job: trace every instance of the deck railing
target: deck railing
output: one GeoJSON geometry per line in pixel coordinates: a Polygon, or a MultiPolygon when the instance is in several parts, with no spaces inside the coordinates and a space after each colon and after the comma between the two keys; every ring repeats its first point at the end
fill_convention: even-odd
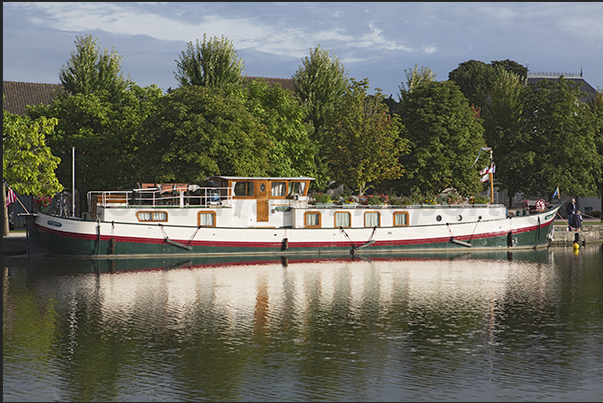
{"type": "Polygon", "coordinates": [[[232,189],[225,187],[206,187],[204,188],[196,187],[194,191],[185,191],[181,190],[162,192],[158,188],[150,189],[136,189],[132,191],[90,191],[87,195],[88,206],[92,207],[93,205],[106,207],[129,206],[176,206],[180,207],[193,206],[216,206],[218,205],[227,206],[231,205],[232,195],[232,189]]]}

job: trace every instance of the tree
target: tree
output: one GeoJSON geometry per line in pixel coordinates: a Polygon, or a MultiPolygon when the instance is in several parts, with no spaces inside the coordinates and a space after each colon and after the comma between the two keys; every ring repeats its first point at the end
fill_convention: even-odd
{"type": "Polygon", "coordinates": [[[358,189],[360,196],[366,191],[368,183],[399,178],[403,172],[403,167],[399,164],[398,157],[408,151],[407,146],[408,141],[400,138],[401,124],[398,115],[390,116],[387,105],[383,101],[383,96],[379,91],[373,96],[366,96],[369,85],[368,80],[356,81],[352,79],[351,84],[328,121],[326,125],[330,157],[329,162],[333,176],[338,184],[344,184],[352,188],[358,189]]]}
{"type": "Polygon", "coordinates": [[[501,66],[496,67],[479,61],[472,60],[462,63],[454,70],[449,73],[449,80],[457,84],[465,96],[469,100],[469,104],[479,108],[483,108],[490,93],[495,83],[500,80],[502,73],[506,70],[501,66]]]}
{"type": "MultiPolygon", "coordinates": [[[[142,162],[136,159],[136,151],[141,140],[139,133],[142,122],[153,113],[155,100],[162,97],[162,91],[155,85],[143,88],[131,83],[129,87],[119,95],[121,101],[113,102],[105,89],[91,94],[80,93],[75,95],[63,94],[59,96],[49,105],[41,105],[28,108],[28,115],[33,118],[44,116],[58,119],[58,124],[48,136],[48,144],[56,155],[69,162],[72,156],[72,148],[76,147],[76,186],[80,194],[80,203],[90,190],[118,189],[132,188],[138,181],[137,170],[145,171],[141,166],[142,162]]],[[[72,179],[71,164],[61,164],[57,170],[57,176],[62,184],[71,183],[72,179]]]]}
{"type": "Polygon", "coordinates": [[[435,195],[449,187],[455,188],[462,194],[474,194],[481,191],[483,186],[480,182],[476,170],[470,168],[480,148],[484,145],[483,128],[475,113],[457,86],[451,81],[439,82],[425,82],[406,95],[399,110],[402,124],[406,127],[411,153],[401,156],[400,161],[406,170],[405,178],[398,183],[400,193],[418,192],[427,195],[435,195]]]}
{"type": "MultiPolygon", "coordinates": [[[[45,137],[51,132],[57,123],[56,119],[41,118],[32,120],[26,116],[16,115],[3,110],[3,178],[16,193],[23,194],[47,195],[52,196],[63,189],[54,172],[60,162],[60,158],[53,156],[50,149],[45,143],[45,137]]],[[[7,209],[5,206],[3,210],[4,218],[4,234],[8,236],[8,216],[7,209]]]]}
{"type": "Polygon", "coordinates": [[[121,58],[113,48],[110,53],[106,48],[102,51],[95,38],[94,40],[90,34],[85,36],[76,36],[76,51],[71,51],[71,57],[66,64],[60,69],[59,78],[60,82],[65,90],[71,94],[92,94],[104,89],[112,98],[117,97],[128,86],[129,82],[124,79],[121,73],[121,58]]]}
{"type": "Polygon", "coordinates": [[[273,176],[316,176],[315,156],[317,152],[317,146],[309,139],[312,132],[311,124],[305,121],[306,111],[289,91],[282,89],[279,84],[271,85],[261,79],[252,80],[247,86],[246,99],[247,108],[259,121],[265,128],[267,136],[271,139],[272,147],[269,152],[270,167],[268,175],[273,176]]]}
{"type": "Polygon", "coordinates": [[[201,42],[197,39],[195,43],[191,42],[187,43],[187,50],[181,53],[179,60],[176,60],[177,66],[177,70],[174,74],[181,87],[186,86],[196,86],[219,87],[227,83],[241,85],[242,83],[242,73],[244,69],[244,64],[243,59],[239,58],[232,42],[223,36],[219,40],[216,36],[208,40],[205,33],[201,42]]]}
{"type": "MultiPolygon", "coordinates": [[[[324,126],[326,120],[347,89],[349,82],[344,67],[335,55],[331,56],[328,51],[323,49],[318,45],[315,49],[311,49],[309,55],[302,60],[302,64],[293,76],[294,91],[300,102],[308,111],[307,119],[311,122],[314,130],[311,137],[320,150],[326,149],[327,143],[324,126]]],[[[318,171],[315,184],[319,188],[326,187],[330,180],[328,173],[328,163],[323,154],[319,152],[316,162],[318,171]]]]}
{"type": "MultiPolygon", "coordinates": [[[[599,155],[603,158],[603,93],[599,90],[597,95],[589,100],[588,104],[594,116],[594,120],[596,127],[595,138],[597,145],[597,150],[599,155]]],[[[599,196],[603,199],[603,177],[600,177],[598,181],[598,187],[600,192],[599,196]]],[[[603,222],[603,215],[601,219],[603,222]]]]}
{"type": "Polygon", "coordinates": [[[525,147],[525,141],[521,126],[521,122],[524,110],[523,90],[526,84],[526,80],[511,72],[505,70],[499,81],[495,83],[491,90],[490,100],[485,106],[483,115],[486,141],[492,149],[497,168],[496,177],[499,188],[508,190],[509,198],[513,197],[519,190],[525,182],[523,171],[526,163],[530,163],[534,158],[533,150],[525,147]]]}
{"type": "Polygon", "coordinates": [[[437,74],[433,72],[430,68],[426,67],[421,67],[420,70],[417,65],[411,70],[404,70],[406,78],[406,83],[402,82],[399,87],[400,93],[400,99],[401,101],[406,94],[412,92],[416,88],[423,83],[436,81],[437,74]]]}
{"type": "Polygon", "coordinates": [[[149,161],[152,167],[141,173],[140,178],[146,181],[173,181],[195,183],[202,183],[207,176],[216,175],[251,176],[265,176],[270,168],[268,152],[272,147],[270,138],[266,134],[266,128],[247,110],[244,98],[220,88],[195,86],[186,86],[176,89],[159,100],[157,113],[150,117],[145,123],[141,134],[144,140],[140,149],[139,159],[149,161]]]}
{"type": "Polygon", "coordinates": [[[516,75],[521,79],[527,79],[528,68],[516,62],[509,59],[499,61],[491,61],[490,65],[494,67],[501,66],[505,71],[510,72],[516,75]]]}
{"type": "Polygon", "coordinates": [[[534,154],[533,160],[524,162],[522,172],[523,182],[521,192],[532,195],[549,196],[559,186],[561,192],[577,196],[596,196],[603,172],[603,162],[601,156],[597,151],[597,127],[596,118],[588,105],[579,101],[582,94],[579,89],[561,77],[558,81],[544,80],[529,84],[524,92],[525,107],[521,127],[521,134],[524,148],[531,150],[534,154]]]}

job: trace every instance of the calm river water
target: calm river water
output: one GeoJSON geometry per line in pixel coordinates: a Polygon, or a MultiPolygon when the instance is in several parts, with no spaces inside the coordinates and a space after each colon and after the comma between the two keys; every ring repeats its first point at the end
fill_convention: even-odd
{"type": "Polygon", "coordinates": [[[576,254],[570,246],[514,253],[345,256],[323,259],[313,256],[277,257],[235,262],[205,259],[135,260],[5,260],[3,292],[3,401],[536,401],[600,401],[603,391],[603,249],[599,246],[584,246],[576,254]]]}

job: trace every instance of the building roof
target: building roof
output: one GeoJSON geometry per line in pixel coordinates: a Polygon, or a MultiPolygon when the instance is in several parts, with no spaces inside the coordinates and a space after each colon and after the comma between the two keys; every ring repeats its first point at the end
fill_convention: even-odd
{"type": "Polygon", "coordinates": [[[539,72],[533,73],[529,72],[527,78],[528,84],[535,83],[543,79],[555,81],[559,81],[559,80],[562,75],[564,79],[574,84],[575,85],[580,86],[580,90],[585,94],[583,97],[579,98],[581,102],[586,102],[590,99],[596,97],[598,93],[596,89],[595,89],[582,78],[582,73],[578,74],[564,73],[541,73],[539,72]]]}
{"type": "Polygon", "coordinates": [[[62,89],[62,85],[58,84],[48,84],[21,82],[3,81],[3,109],[14,114],[22,115],[26,115],[26,105],[36,105],[43,104],[47,105],[51,103],[62,89]]]}

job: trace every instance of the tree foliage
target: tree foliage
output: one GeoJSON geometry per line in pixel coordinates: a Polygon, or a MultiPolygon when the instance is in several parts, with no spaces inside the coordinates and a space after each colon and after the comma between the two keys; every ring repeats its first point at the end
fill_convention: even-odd
{"type": "Polygon", "coordinates": [[[244,64],[243,59],[239,58],[232,42],[223,36],[220,38],[215,37],[208,39],[205,33],[201,42],[197,39],[194,44],[192,41],[187,44],[187,50],[182,52],[178,60],[176,60],[177,68],[174,74],[181,87],[186,86],[196,86],[219,87],[228,84],[242,85],[242,73],[244,69],[244,64]]]}
{"type": "Polygon", "coordinates": [[[435,195],[447,188],[452,187],[462,194],[470,195],[481,191],[483,186],[475,169],[470,169],[480,148],[484,145],[483,128],[475,113],[457,86],[451,81],[439,82],[425,82],[406,95],[399,110],[402,124],[404,124],[411,151],[408,155],[404,155],[399,159],[406,170],[405,178],[397,183],[400,191],[407,194],[414,192],[435,195]]]}
{"type": "MultiPolygon", "coordinates": [[[[120,94],[120,102],[114,102],[107,92],[103,90],[90,94],[60,95],[48,106],[42,105],[28,108],[28,115],[34,118],[44,116],[58,119],[58,124],[48,137],[48,143],[54,153],[64,161],[72,161],[72,147],[76,147],[76,187],[83,199],[89,190],[122,189],[133,186],[137,181],[136,172],[140,167],[141,162],[136,159],[136,151],[140,141],[139,132],[142,122],[153,113],[154,101],[162,96],[162,91],[155,85],[143,88],[131,83],[129,88],[120,94]]],[[[57,176],[62,184],[72,183],[71,164],[61,164],[57,170],[57,176]]]]}
{"type": "Polygon", "coordinates": [[[485,106],[487,97],[489,96],[495,84],[501,80],[502,75],[506,70],[504,64],[498,64],[494,66],[480,61],[471,60],[459,64],[457,68],[449,73],[449,80],[457,84],[467,99],[469,100],[469,104],[482,109],[485,106]]]}
{"type": "Polygon", "coordinates": [[[309,139],[313,129],[311,124],[305,121],[306,111],[299,103],[290,91],[284,90],[278,84],[272,85],[261,79],[250,81],[247,87],[246,100],[247,109],[256,117],[265,129],[265,133],[271,140],[272,147],[269,152],[270,168],[267,175],[274,176],[316,176],[315,156],[317,152],[316,144],[309,139]]]}
{"type": "Polygon", "coordinates": [[[140,180],[161,182],[170,181],[202,183],[208,175],[265,176],[270,171],[269,154],[272,144],[264,126],[247,110],[244,99],[221,88],[194,86],[186,86],[171,92],[158,101],[158,111],[146,121],[142,134],[144,141],[141,147],[140,159],[151,162],[151,167],[141,174],[140,180]]]}
{"type": "Polygon", "coordinates": [[[71,52],[71,57],[66,64],[60,69],[59,78],[60,82],[65,90],[71,94],[92,94],[102,90],[106,91],[110,96],[114,98],[120,94],[128,86],[129,82],[124,80],[121,70],[121,58],[113,48],[110,52],[106,48],[102,51],[100,45],[97,45],[97,39],[93,39],[91,35],[85,36],[76,36],[76,50],[71,52]]]}
{"type": "Polygon", "coordinates": [[[516,194],[526,181],[523,173],[526,163],[531,163],[534,159],[534,150],[525,147],[525,140],[522,129],[522,118],[524,110],[524,103],[523,92],[526,84],[526,80],[513,73],[505,71],[498,82],[491,89],[490,101],[486,104],[483,113],[486,142],[492,148],[497,167],[496,181],[499,188],[508,190],[510,197],[516,194]]]}
{"type": "Polygon", "coordinates": [[[33,120],[26,116],[19,116],[3,110],[3,178],[16,193],[34,195],[40,194],[52,196],[63,189],[56,176],[55,171],[61,160],[52,154],[51,150],[46,144],[46,137],[50,134],[57,123],[57,119],[41,117],[33,120]]]}
{"type": "MultiPolygon", "coordinates": [[[[341,99],[349,84],[346,72],[343,65],[335,55],[330,56],[329,51],[322,49],[319,44],[316,48],[310,50],[310,54],[302,60],[302,64],[293,76],[294,91],[299,101],[308,111],[307,120],[311,122],[314,129],[311,138],[319,149],[326,149],[328,140],[326,136],[324,126],[327,119],[341,99]]],[[[324,153],[319,152],[316,159],[318,172],[315,185],[319,188],[324,188],[330,181],[328,174],[328,163],[324,153]]]]}
{"type": "Polygon", "coordinates": [[[407,152],[407,140],[399,138],[402,127],[398,115],[390,116],[387,105],[383,101],[383,95],[379,92],[372,96],[366,95],[369,85],[368,80],[356,81],[352,79],[351,85],[338,103],[335,111],[326,125],[329,144],[329,163],[331,171],[338,184],[344,184],[353,189],[358,189],[360,196],[366,191],[369,182],[379,182],[383,180],[391,180],[399,178],[403,172],[403,167],[399,164],[398,157],[407,152]]]}
{"type": "Polygon", "coordinates": [[[582,96],[579,89],[562,77],[557,81],[543,80],[527,85],[524,94],[524,113],[522,119],[520,138],[523,147],[533,152],[534,159],[524,161],[522,173],[523,185],[520,190],[527,194],[546,196],[551,195],[557,186],[564,193],[576,196],[595,196],[598,192],[598,184],[601,180],[603,163],[601,155],[597,151],[597,129],[596,118],[588,105],[577,100],[582,96]]]}
{"type": "Polygon", "coordinates": [[[398,89],[400,90],[399,97],[401,101],[406,94],[412,92],[416,88],[423,83],[436,81],[437,74],[433,72],[429,67],[423,67],[419,68],[416,64],[412,70],[404,70],[406,78],[406,82],[402,82],[398,89]]]}
{"type": "Polygon", "coordinates": [[[512,73],[516,75],[521,79],[527,79],[528,68],[516,62],[509,59],[499,61],[491,61],[490,65],[494,67],[502,67],[506,71],[512,73]]]}

